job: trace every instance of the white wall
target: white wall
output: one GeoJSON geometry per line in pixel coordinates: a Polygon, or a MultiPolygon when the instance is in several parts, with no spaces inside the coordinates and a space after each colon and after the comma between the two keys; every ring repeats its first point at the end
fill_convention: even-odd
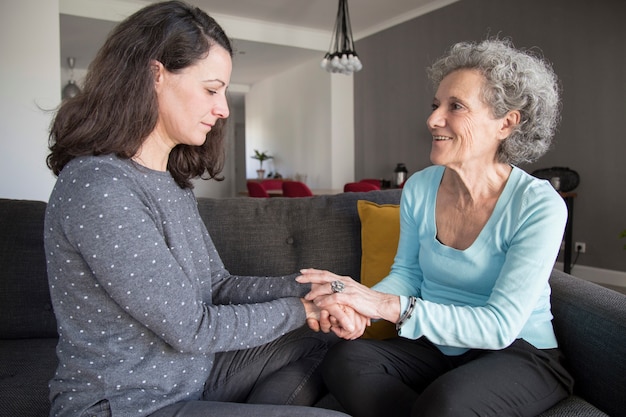
{"type": "Polygon", "coordinates": [[[253,85],[246,97],[246,174],[248,178],[255,178],[259,163],[250,157],[256,149],[267,152],[275,158],[264,163],[265,173],[278,171],[285,177],[293,178],[299,173],[307,176],[306,183],[312,188],[342,188],[344,183],[352,180],[354,175],[353,150],[354,144],[352,78],[341,75],[332,75],[320,69],[319,64],[315,59],[253,85]]]}
{"type": "Polygon", "coordinates": [[[60,103],[61,77],[60,72],[59,11],[58,1],[52,0],[22,0],[2,2],[0,17],[0,55],[2,59],[0,72],[0,198],[30,199],[47,201],[54,184],[54,175],[46,168],[45,159],[47,154],[48,131],[53,109],[60,103]]]}
{"type": "MultiPolygon", "coordinates": [[[[69,70],[61,71],[60,52],[59,6],[58,0],[25,0],[19,1],[3,2],[0,15],[0,54],[3,58],[0,70],[0,198],[29,199],[47,201],[56,179],[44,162],[48,152],[48,131],[55,111],[61,100],[61,89],[69,77],[69,70]]],[[[204,197],[223,197],[235,195],[235,181],[233,129],[229,129],[227,160],[223,174],[227,178],[223,182],[195,180],[195,194],[204,197]]],[[[80,84],[85,75],[85,70],[76,69],[74,77],[80,84]]]]}
{"type": "Polygon", "coordinates": [[[353,76],[348,76],[340,74],[333,74],[331,77],[331,89],[332,93],[331,104],[332,121],[331,125],[332,137],[330,152],[332,160],[332,182],[330,188],[335,189],[343,189],[344,183],[355,181],[355,137],[354,114],[354,87],[353,76]]]}
{"type": "MultiPolygon", "coordinates": [[[[54,112],[60,101],[60,91],[70,75],[67,70],[61,70],[59,28],[60,0],[22,0],[2,3],[0,13],[0,53],[3,58],[0,69],[0,198],[33,199],[47,201],[56,180],[44,163],[48,152],[48,131],[54,112]]],[[[254,149],[267,150],[277,157],[264,168],[292,177],[298,173],[307,175],[307,182],[313,188],[341,188],[344,183],[352,180],[354,173],[354,148],[352,86],[352,78],[341,75],[331,75],[320,69],[317,59],[252,86],[246,97],[246,132],[245,165],[246,177],[255,177],[259,162],[250,158],[254,149]]],[[[234,128],[231,124],[229,131],[226,166],[224,170],[225,182],[195,181],[195,194],[204,197],[224,197],[237,195],[235,153],[243,152],[235,149],[234,128]]],[[[84,70],[76,69],[74,76],[79,83],[84,77],[84,70]]]]}

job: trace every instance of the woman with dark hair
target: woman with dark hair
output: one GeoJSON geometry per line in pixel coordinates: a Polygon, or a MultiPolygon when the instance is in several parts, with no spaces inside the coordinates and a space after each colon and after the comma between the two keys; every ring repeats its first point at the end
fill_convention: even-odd
{"type": "Polygon", "coordinates": [[[338,343],[330,351],[323,365],[325,382],[346,410],[356,417],[375,416],[536,416],[572,393],[572,378],[561,363],[561,356],[552,326],[549,277],[558,253],[567,216],[563,200],[547,181],[535,179],[514,164],[535,160],[547,151],[557,126],[560,103],[557,79],[550,66],[542,59],[526,51],[516,50],[508,41],[488,40],[478,43],[458,43],[429,69],[436,91],[427,125],[432,135],[431,166],[410,177],[403,188],[400,209],[400,239],[392,270],[384,280],[370,289],[350,279],[324,271],[304,270],[299,282],[313,283],[313,291],[306,297],[325,309],[337,303],[350,306],[363,316],[395,322],[399,337],[386,340],[362,340],[338,343]]]}
{"type": "Polygon", "coordinates": [[[304,322],[318,323],[320,312],[313,303],[302,298],[311,288],[294,281],[295,276],[271,277],[234,277],[226,270],[199,215],[190,180],[195,177],[219,179],[223,164],[223,124],[229,113],[226,95],[232,66],[230,42],[218,24],[203,11],[176,1],[148,5],[115,27],[90,67],[82,93],[61,104],[51,128],[48,164],[58,178],[50,198],[45,221],[45,241],[50,289],[59,331],[57,372],[50,382],[52,416],[242,416],[324,416],[341,414],[310,407],[322,393],[323,384],[317,368],[334,338],[311,332],[304,322]]]}

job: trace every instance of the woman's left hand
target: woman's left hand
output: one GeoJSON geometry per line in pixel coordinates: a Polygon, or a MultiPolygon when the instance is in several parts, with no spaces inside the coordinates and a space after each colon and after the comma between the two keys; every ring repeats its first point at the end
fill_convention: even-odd
{"type": "Polygon", "coordinates": [[[372,290],[348,277],[337,275],[328,271],[313,269],[303,269],[296,279],[299,283],[311,283],[311,290],[304,299],[313,301],[319,308],[327,310],[333,315],[331,309],[333,305],[342,305],[350,307],[363,316],[370,319],[384,319],[395,323],[399,319],[400,311],[400,304],[398,296],[383,293],[372,290]]]}

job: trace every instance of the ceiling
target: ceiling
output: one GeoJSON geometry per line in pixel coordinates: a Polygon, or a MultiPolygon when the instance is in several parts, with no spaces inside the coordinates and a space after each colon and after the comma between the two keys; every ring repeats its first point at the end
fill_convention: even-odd
{"type": "MultiPolygon", "coordinates": [[[[307,61],[322,58],[329,45],[338,5],[338,0],[186,0],[206,11],[225,27],[227,34],[232,37],[236,53],[231,81],[231,85],[249,86],[260,80],[307,61]],[[301,30],[327,40],[324,46],[304,47],[295,43],[271,41],[267,42],[262,39],[264,34],[277,28],[287,33],[292,30],[294,39],[302,36],[301,30]],[[260,28],[260,35],[245,36],[246,29],[252,27],[260,28]],[[233,32],[223,24],[223,20],[237,23],[238,30],[233,32]]],[[[61,63],[66,68],[67,57],[75,57],[77,68],[86,68],[93,58],[108,34],[123,14],[118,11],[119,19],[97,18],[97,12],[77,12],[63,5],[68,1],[60,0],[61,63]]],[[[449,4],[458,0],[349,0],[349,11],[354,38],[359,39],[449,4]]],[[[155,1],[151,0],[90,0],[93,9],[120,7],[120,3],[127,3],[133,11],[155,1]]]]}
{"type": "MultiPolygon", "coordinates": [[[[322,60],[323,53],[314,50],[245,40],[232,39],[235,55],[233,59],[233,72],[231,78],[231,84],[250,86],[256,82],[284,70],[316,57],[322,60]]],[[[60,14],[61,62],[65,69],[67,65],[67,57],[75,57],[75,69],[86,69],[105,40],[108,34],[118,22],[116,22],[70,15],[60,14]]]]}
{"type": "MultiPolygon", "coordinates": [[[[215,13],[309,28],[327,31],[331,31],[337,12],[338,0],[233,0],[229,1],[217,0],[193,0],[190,2],[210,13],[215,13]]],[[[393,19],[400,15],[409,14],[414,10],[432,2],[432,0],[394,0],[390,1],[372,0],[349,0],[349,11],[354,33],[379,25],[382,22],[393,19]]]]}

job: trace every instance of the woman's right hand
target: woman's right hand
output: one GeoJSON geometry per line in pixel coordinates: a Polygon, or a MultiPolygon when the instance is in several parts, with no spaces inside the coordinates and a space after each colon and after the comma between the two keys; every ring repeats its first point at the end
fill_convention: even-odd
{"type": "Polygon", "coordinates": [[[307,325],[314,331],[322,331],[327,334],[331,331],[341,338],[348,340],[352,340],[358,338],[364,333],[365,328],[372,323],[368,318],[361,315],[348,306],[333,305],[326,309],[322,310],[311,301],[301,299],[305,308],[307,325]]]}
{"type": "MultiPolygon", "coordinates": [[[[312,269],[303,269],[296,279],[299,283],[311,283],[311,291],[305,296],[306,300],[312,301],[322,310],[326,309],[334,315],[330,309],[335,305],[350,307],[359,314],[369,319],[383,319],[395,323],[400,319],[400,296],[378,292],[371,289],[355,281],[349,277],[340,276],[327,271],[312,269]],[[343,283],[343,291],[334,293],[332,286],[335,281],[343,283]]],[[[349,320],[342,314],[338,319],[343,320],[349,320]]]]}

